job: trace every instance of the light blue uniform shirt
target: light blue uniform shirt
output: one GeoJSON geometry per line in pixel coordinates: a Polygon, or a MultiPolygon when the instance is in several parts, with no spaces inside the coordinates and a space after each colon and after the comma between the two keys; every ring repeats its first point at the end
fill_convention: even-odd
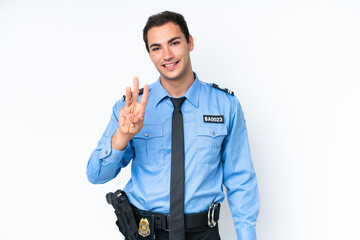
{"type": "MultiPolygon", "coordinates": [[[[209,84],[200,81],[195,74],[196,79],[185,95],[186,99],[180,107],[183,115],[184,133],[185,169],[185,192],[184,201],[186,214],[199,212],[207,210],[212,202],[222,202],[224,198],[222,184],[226,187],[228,200],[236,230],[238,239],[245,240],[256,240],[255,226],[259,210],[259,197],[256,176],[250,156],[247,132],[243,112],[237,98],[224,91],[213,87],[209,84]],[[204,115],[217,116],[223,116],[223,123],[205,122],[204,115]]],[[[90,182],[95,184],[104,183],[116,177],[122,168],[127,166],[132,159],[131,178],[124,189],[128,195],[130,202],[139,209],[169,214],[170,200],[171,144],[171,136],[173,105],[169,99],[170,95],[162,86],[160,80],[150,85],[148,102],[146,106],[144,124],[140,132],[133,137],[123,152],[111,148],[111,138],[118,128],[118,117],[120,109],[125,106],[125,100],[119,100],[114,106],[110,121],[96,148],[92,153],[87,166],[87,175],[90,182]]]]}

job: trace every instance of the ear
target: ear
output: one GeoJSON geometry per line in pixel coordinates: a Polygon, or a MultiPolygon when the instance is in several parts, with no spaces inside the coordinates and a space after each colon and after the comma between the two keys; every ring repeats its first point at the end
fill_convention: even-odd
{"type": "Polygon", "coordinates": [[[188,47],[190,53],[194,48],[194,41],[192,35],[189,35],[189,38],[188,47]]]}

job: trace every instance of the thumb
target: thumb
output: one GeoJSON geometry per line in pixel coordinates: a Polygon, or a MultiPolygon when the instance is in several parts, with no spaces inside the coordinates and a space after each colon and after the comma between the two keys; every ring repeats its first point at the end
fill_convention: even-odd
{"type": "Polygon", "coordinates": [[[133,120],[135,116],[133,113],[131,113],[128,118],[129,118],[130,121],[134,121],[133,120]]]}
{"type": "Polygon", "coordinates": [[[139,119],[143,121],[144,119],[144,113],[142,112],[138,114],[137,117],[139,119]]]}

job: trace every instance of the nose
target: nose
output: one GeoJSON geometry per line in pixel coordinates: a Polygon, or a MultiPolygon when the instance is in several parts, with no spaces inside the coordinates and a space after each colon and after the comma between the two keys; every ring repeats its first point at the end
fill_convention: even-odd
{"type": "Polygon", "coordinates": [[[164,49],[163,54],[163,58],[166,62],[167,61],[171,60],[174,56],[170,48],[168,47],[164,47],[163,49],[164,49]]]}

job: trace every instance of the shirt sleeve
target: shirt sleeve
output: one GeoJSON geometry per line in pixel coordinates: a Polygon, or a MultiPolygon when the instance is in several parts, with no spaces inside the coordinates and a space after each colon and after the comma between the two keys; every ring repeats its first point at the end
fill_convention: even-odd
{"type": "Polygon", "coordinates": [[[116,177],[122,168],[127,166],[133,156],[133,150],[131,146],[131,140],[123,151],[119,151],[111,148],[111,138],[118,128],[118,116],[120,108],[124,105],[122,99],[114,105],[112,114],[109,122],[106,129],[97,145],[96,149],[92,152],[89,160],[87,166],[87,176],[89,181],[94,184],[99,184],[107,182],[116,177]]]}
{"type": "Polygon", "coordinates": [[[256,176],[251,159],[250,154],[247,131],[245,123],[244,114],[238,101],[234,96],[233,101],[233,108],[228,134],[225,139],[223,145],[222,159],[223,163],[224,182],[227,192],[227,196],[237,234],[238,240],[257,240],[255,228],[260,205],[258,189],[256,176]]]}

